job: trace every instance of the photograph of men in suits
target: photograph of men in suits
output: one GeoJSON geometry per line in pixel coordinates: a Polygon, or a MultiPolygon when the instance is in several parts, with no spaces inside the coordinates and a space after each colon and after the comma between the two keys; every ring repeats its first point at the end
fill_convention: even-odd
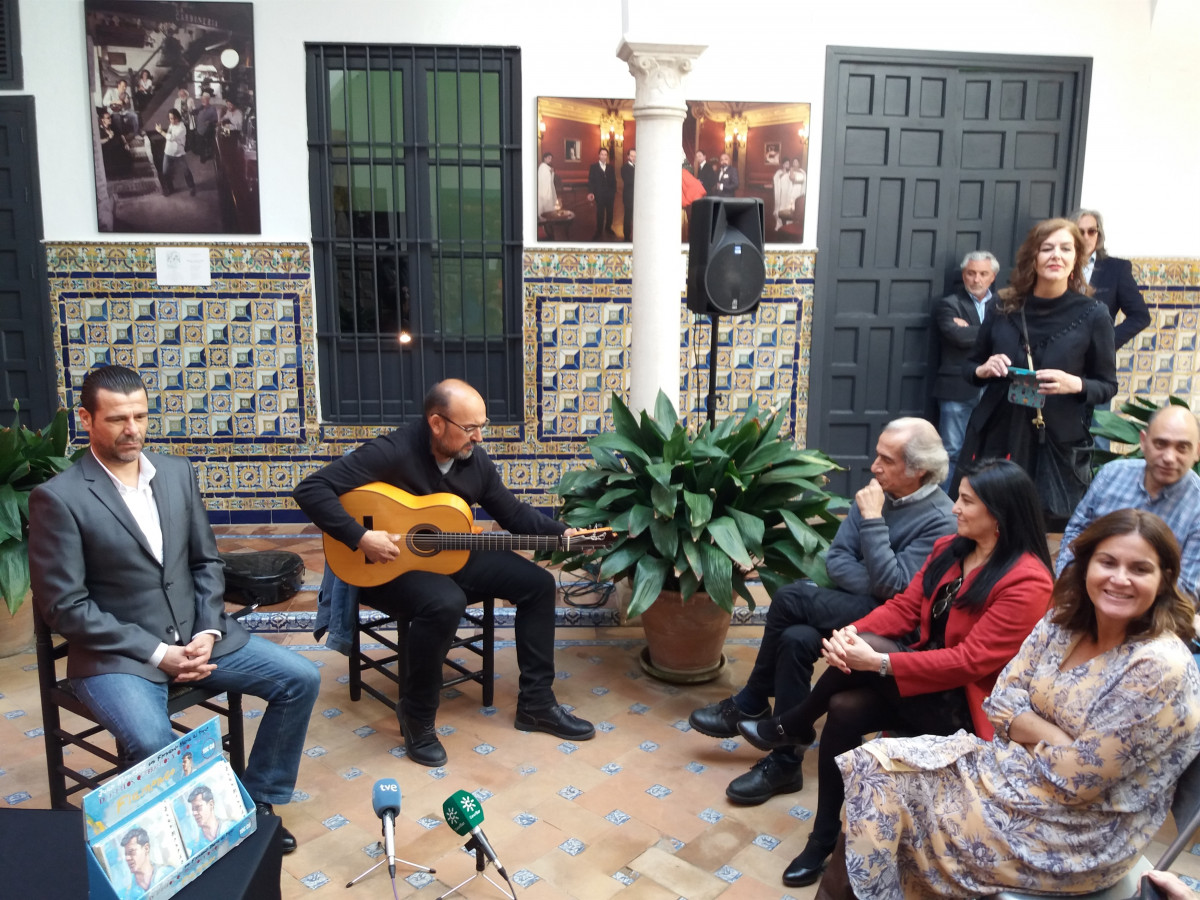
{"type": "Polygon", "coordinates": [[[623,230],[622,237],[625,242],[632,242],[633,222],[634,186],[636,155],[636,149],[629,149],[626,153],[626,158],[621,168],[623,211],[623,230]]]}
{"type": "Polygon", "coordinates": [[[726,197],[735,197],[739,186],[739,178],[736,168],[732,165],[731,156],[727,153],[722,153],[719,159],[715,187],[710,193],[715,196],[726,197]]]}
{"type": "Polygon", "coordinates": [[[971,383],[964,374],[964,363],[974,344],[988,304],[992,297],[991,286],[999,269],[998,259],[988,251],[977,251],[966,254],[961,263],[962,284],[955,292],[935,301],[932,312],[940,341],[940,361],[932,395],[939,401],[940,413],[939,431],[950,460],[949,476],[942,486],[948,493],[969,418],[983,391],[971,383]]]}
{"type": "Polygon", "coordinates": [[[612,228],[616,191],[616,172],[609,164],[608,149],[601,148],[598,153],[598,161],[590,165],[588,179],[588,200],[595,200],[596,222],[593,240],[615,235],[612,228]]]}
{"type": "MultiPolygon", "coordinates": [[[[46,622],[69,642],[67,674],[76,693],[124,748],[129,764],[146,758],[176,739],[165,706],[170,683],[199,683],[217,693],[232,689],[267,701],[242,782],[262,814],[273,814],[272,805],[291,801],[310,716],[319,688],[319,671],[304,658],[246,630],[225,612],[223,567],[190,460],[144,451],[149,411],[147,390],[136,372],[121,366],[105,366],[89,372],[81,387],[79,423],[89,436],[90,451],[71,467],[36,489],[30,496],[30,570],[35,604],[46,622]]],[[[296,849],[295,837],[282,828],[284,853],[296,849]]]]}

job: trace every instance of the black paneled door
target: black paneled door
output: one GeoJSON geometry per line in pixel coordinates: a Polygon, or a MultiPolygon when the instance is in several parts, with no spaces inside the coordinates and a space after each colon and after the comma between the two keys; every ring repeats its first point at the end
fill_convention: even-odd
{"type": "Polygon", "coordinates": [[[0,424],[9,425],[13,400],[19,401],[21,419],[25,424],[38,429],[47,423],[58,404],[55,388],[56,372],[49,336],[49,307],[46,295],[40,196],[37,174],[33,97],[0,95],[0,424]]]}
{"type": "Polygon", "coordinates": [[[1034,221],[1068,212],[1078,199],[1091,60],[828,48],[816,289],[810,379],[809,444],[829,453],[848,469],[837,477],[832,488],[849,495],[868,480],[877,435],[888,420],[905,415],[927,416],[936,423],[936,406],[929,396],[931,355],[937,351],[929,316],[931,301],[953,289],[964,253],[987,248],[1002,261],[998,284],[1003,286],[1021,240],[1034,221]]]}

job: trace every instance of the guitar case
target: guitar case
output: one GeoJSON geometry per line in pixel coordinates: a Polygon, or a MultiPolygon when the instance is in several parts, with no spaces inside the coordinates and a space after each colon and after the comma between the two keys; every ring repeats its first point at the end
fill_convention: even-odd
{"type": "Polygon", "coordinates": [[[283,602],[294,596],[299,590],[303,580],[304,566],[302,559],[297,553],[277,550],[220,553],[224,568],[226,590],[224,599],[229,602],[245,605],[270,605],[283,602]]]}

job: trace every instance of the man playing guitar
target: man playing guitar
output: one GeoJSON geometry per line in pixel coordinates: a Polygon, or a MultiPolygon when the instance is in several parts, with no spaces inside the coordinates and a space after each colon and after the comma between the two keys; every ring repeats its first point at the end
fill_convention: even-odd
{"type": "MultiPolygon", "coordinates": [[[[389,582],[362,590],[362,601],[386,613],[408,619],[406,692],[395,708],[409,758],[425,766],[443,766],[448,758],[435,730],[444,659],[471,592],[485,593],[512,602],[516,608],[515,641],[520,676],[515,727],[522,731],[542,731],[573,742],[594,738],[594,726],[559,706],[553,691],[556,579],[544,568],[511,550],[472,549],[465,565],[451,574],[409,570],[389,582]]],[[[423,418],[367,443],[305,478],[293,492],[298,505],[325,534],[362,553],[371,563],[386,563],[398,557],[397,534],[369,528],[347,512],[339,497],[373,482],[383,482],[413,494],[449,493],[484,509],[505,531],[529,535],[565,535],[567,527],[517,499],[502,482],[496,466],[480,446],[488,426],[484,399],[464,381],[452,379],[435,384],[425,397],[423,418]]]]}

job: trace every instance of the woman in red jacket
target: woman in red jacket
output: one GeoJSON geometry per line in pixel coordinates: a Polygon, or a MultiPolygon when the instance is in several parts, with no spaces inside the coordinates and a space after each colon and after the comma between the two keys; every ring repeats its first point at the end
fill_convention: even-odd
{"type": "Polygon", "coordinates": [[[751,744],[763,750],[795,745],[801,751],[816,739],[815,722],[827,714],[819,745],[817,810],[808,844],[786,869],[782,880],[786,886],[802,886],[816,882],[840,834],[844,787],[834,757],[861,744],[863,735],[884,729],[903,733],[948,735],[965,728],[988,740],[994,734],[981,705],[1000,673],[1047,610],[1053,583],[1042,515],[1035,487],[1020,466],[1007,460],[991,460],[973,467],[962,479],[954,512],[958,521],[957,534],[939,539],[922,567],[905,590],[853,624],[834,632],[823,644],[828,667],[804,703],[771,719],[742,721],[738,728],[751,744]],[[904,639],[919,627],[919,640],[907,644],[904,639]]]}

